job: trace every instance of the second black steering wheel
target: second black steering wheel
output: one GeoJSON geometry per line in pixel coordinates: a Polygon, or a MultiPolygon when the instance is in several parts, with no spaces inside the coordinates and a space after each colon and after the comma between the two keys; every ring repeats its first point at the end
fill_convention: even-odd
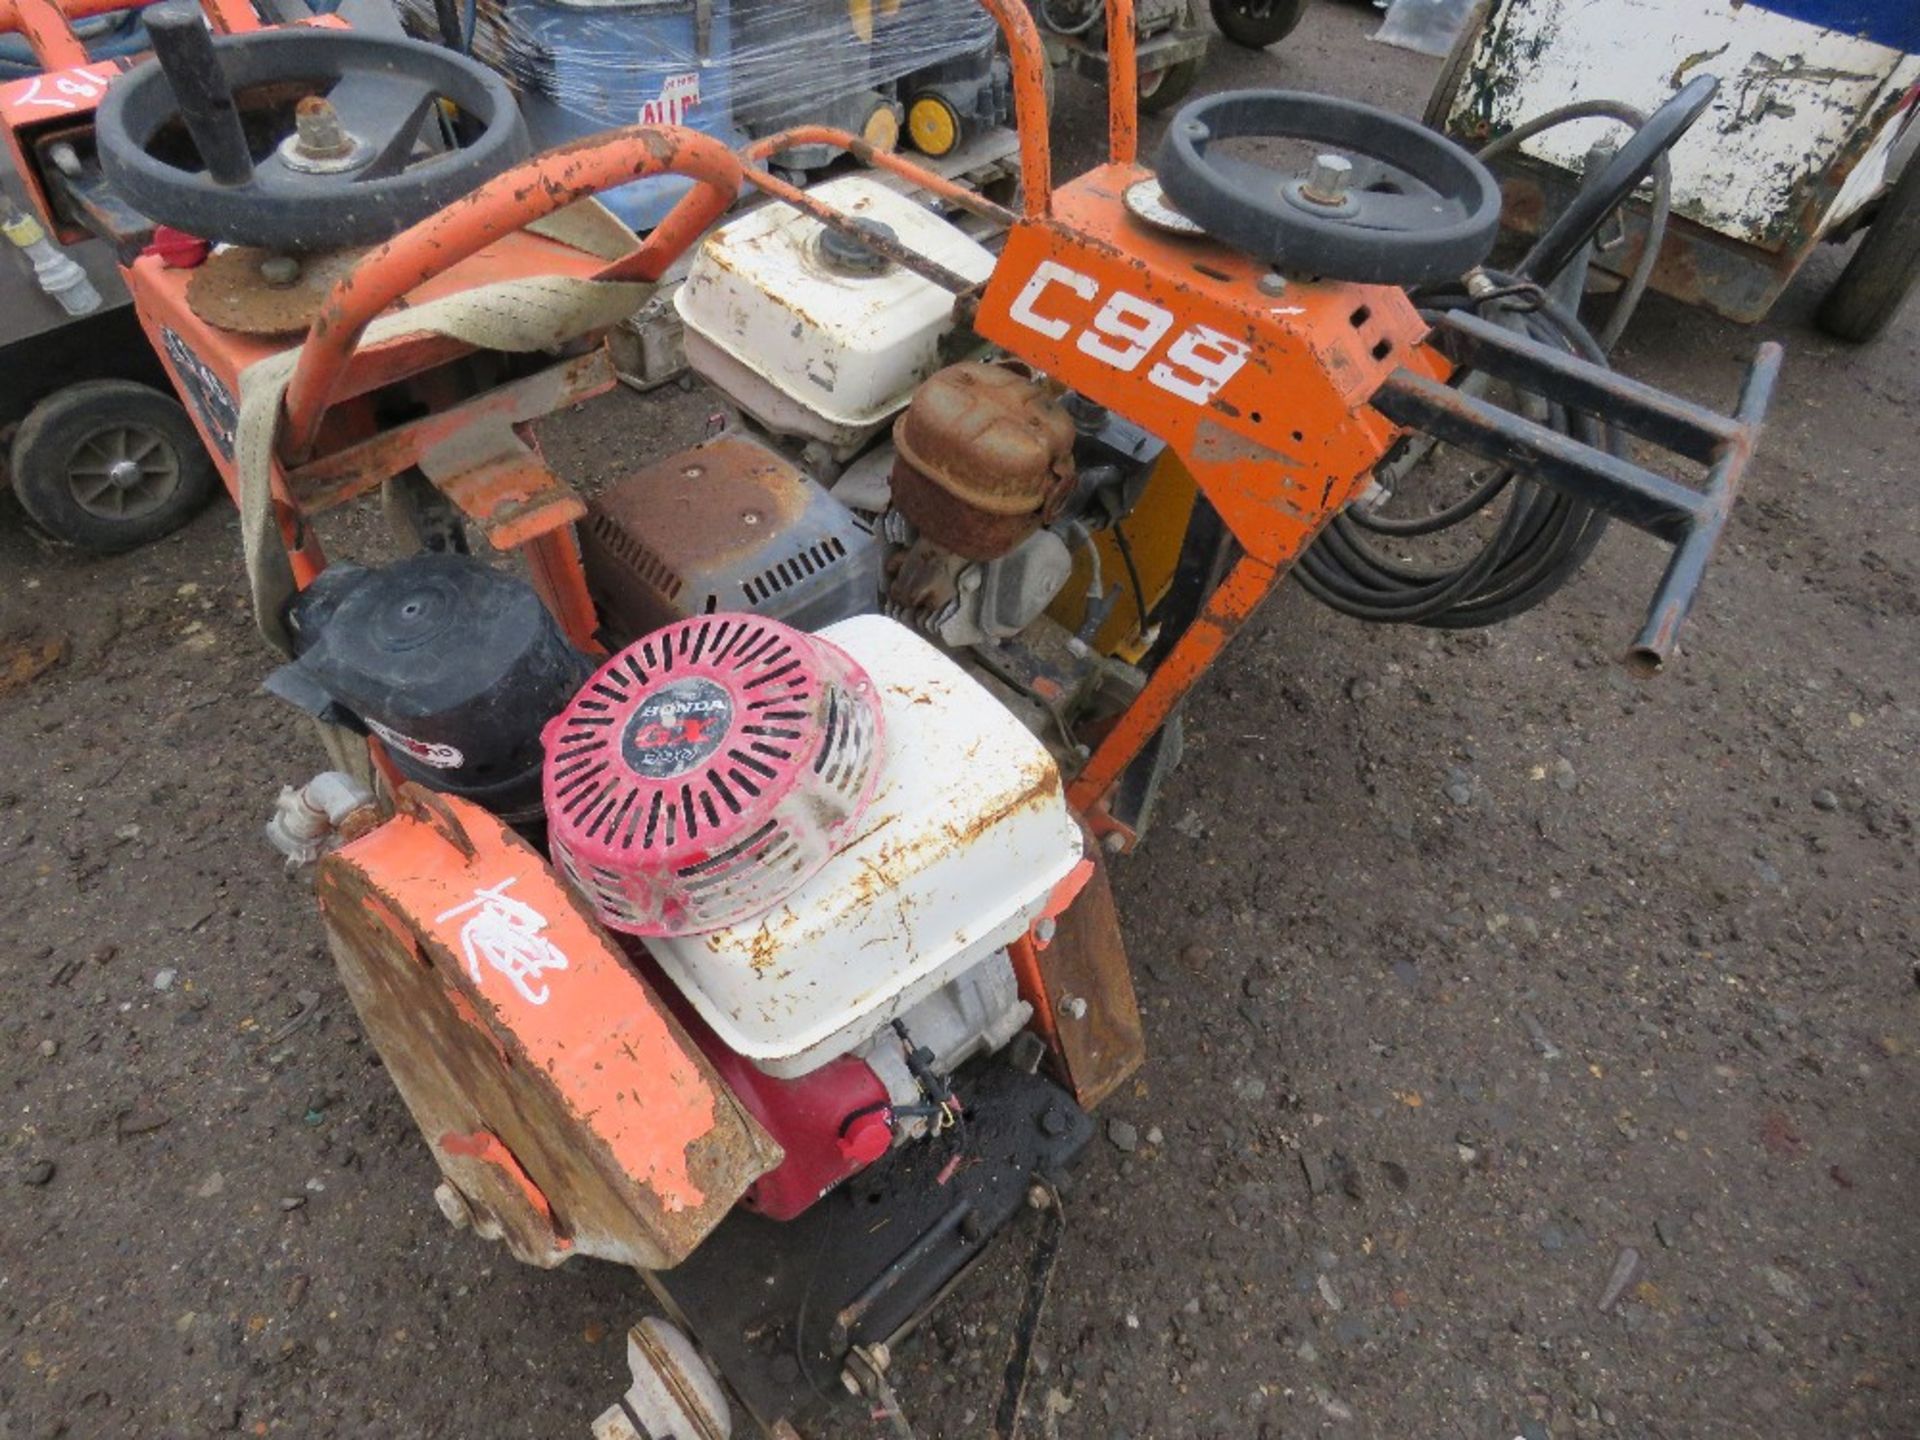
{"type": "Polygon", "coordinates": [[[1485,259],[1497,237],[1501,205],[1499,187],[1486,168],[1454,142],[1410,120],[1362,103],[1302,92],[1238,91],[1210,96],[1183,107],[1170,124],[1158,156],[1158,180],[1168,200],[1214,238],[1287,271],[1330,279],[1410,286],[1457,279],[1485,259]],[[1224,143],[1237,140],[1305,141],[1320,152],[1310,165],[1292,174],[1228,154],[1224,143]]]}
{"type": "Polygon", "coordinates": [[[479,62],[423,42],[306,25],[213,39],[196,8],[170,1],[145,11],[144,20],[157,57],[116,79],[96,114],[96,137],[103,173],[123,200],[149,218],[206,239],[289,252],[309,252],[378,243],[435,212],[528,155],[528,139],[510,88],[479,62]],[[452,145],[422,143],[443,114],[451,119],[452,145]]]}

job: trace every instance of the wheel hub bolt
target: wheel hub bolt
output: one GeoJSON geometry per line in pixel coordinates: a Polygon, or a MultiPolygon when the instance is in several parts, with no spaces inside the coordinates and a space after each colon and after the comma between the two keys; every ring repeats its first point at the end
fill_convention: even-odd
{"type": "Polygon", "coordinates": [[[1347,196],[1354,168],[1352,162],[1343,156],[1323,153],[1315,157],[1301,192],[1305,198],[1319,204],[1336,205],[1343,203],[1347,196]]]}
{"type": "Polygon", "coordinates": [[[141,471],[139,466],[134,460],[125,459],[114,462],[108,469],[108,478],[116,488],[124,490],[133,487],[141,479],[141,471]]]}
{"type": "Polygon", "coordinates": [[[309,96],[298,101],[295,114],[296,147],[300,154],[310,159],[334,159],[350,153],[354,147],[354,140],[345,130],[330,102],[323,97],[309,96]]]}

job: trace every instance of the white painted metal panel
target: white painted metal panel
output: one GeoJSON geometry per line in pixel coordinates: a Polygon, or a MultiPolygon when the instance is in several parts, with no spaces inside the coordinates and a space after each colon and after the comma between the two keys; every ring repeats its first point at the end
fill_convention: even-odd
{"type": "MultiPolygon", "coordinates": [[[[1920,58],[1767,11],[1739,0],[1510,0],[1496,7],[1449,107],[1448,129],[1469,129],[1488,122],[1501,131],[1574,100],[1605,98],[1651,111],[1697,74],[1713,74],[1722,84],[1712,108],[1672,152],[1676,211],[1734,239],[1775,248],[1805,224],[1802,212],[1814,185],[1831,171],[1867,116],[1883,111],[1920,79],[1920,58]]],[[[1578,173],[1593,142],[1620,129],[1605,122],[1581,122],[1546,133],[1523,147],[1532,156],[1578,173]]],[[[1872,178],[1862,172],[1853,196],[1872,178]]]]}

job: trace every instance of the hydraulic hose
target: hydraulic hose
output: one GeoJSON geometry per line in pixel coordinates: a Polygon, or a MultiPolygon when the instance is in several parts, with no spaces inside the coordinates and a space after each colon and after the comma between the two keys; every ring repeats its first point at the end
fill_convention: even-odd
{"type": "MultiPolygon", "coordinates": [[[[1577,572],[1606,530],[1607,518],[1589,506],[1520,478],[1505,468],[1479,483],[1467,497],[1438,511],[1411,519],[1372,516],[1357,508],[1335,517],[1302,557],[1294,572],[1307,591],[1334,609],[1360,619],[1454,629],[1494,624],[1541,603],[1577,572]],[[1419,565],[1383,552],[1379,542],[1436,535],[1470,522],[1504,494],[1509,504],[1493,536],[1470,557],[1455,565],[1419,565]]],[[[1463,291],[1426,297],[1432,310],[1488,307],[1493,317],[1539,340],[1601,363],[1605,358],[1598,342],[1574,317],[1536,287],[1499,273],[1485,272],[1499,294],[1477,298],[1463,291]]],[[[1538,419],[1589,444],[1625,455],[1625,438],[1614,428],[1592,418],[1550,405],[1538,419]]]]}

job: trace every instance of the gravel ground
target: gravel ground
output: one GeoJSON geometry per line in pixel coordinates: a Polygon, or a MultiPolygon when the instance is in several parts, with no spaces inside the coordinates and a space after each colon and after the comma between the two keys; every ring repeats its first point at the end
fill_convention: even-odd
{"type": "MultiPolygon", "coordinates": [[[[1791,348],[1773,423],[1677,666],[1655,684],[1632,683],[1612,662],[1660,568],[1653,544],[1619,534],[1553,604],[1498,631],[1453,637],[1356,625],[1285,591],[1200,695],[1159,829],[1115,870],[1153,1049],[1068,1194],[1070,1225],[1036,1359],[1027,1433],[1064,1437],[1856,1437],[1916,1435],[1916,1106],[1916,653],[1920,310],[1870,350],[1831,346],[1807,320],[1839,257],[1821,256],[1758,333],[1652,301],[1620,357],[1630,372],[1723,406],[1762,334],[1791,348]]],[[[535,1273],[442,1221],[430,1198],[435,1171],[330,971],[303,881],[283,877],[257,835],[276,789],[315,766],[301,727],[257,691],[266,658],[251,634],[227,510],[140,554],[90,563],[33,542],[10,505],[0,513],[0,632],[65,641],[61,664],[0,696],[0,992],[0,1436],[575,1436],[626,1382],[620,1334],[646,1303],[638,1280],[604,1264],[535,1273]]],[[[1016,1232],[900,1358],[905,1400],[924,1436],[984,1435],[1031,1239],[1016,1232]]],[[[1327,2],[1272,55],[1218,54],[1208,84],[1313,87],[1417,111],[1435,63],[1368,43],[1369,11],[1327,2]]],[[[552,427],[552,453],[601,477],[696,436],[705,399],[623,397],[552,427]]],[[[1092,158],[1100,97],[1075,81],[1061,91],[1064,169],[1092,158]]]]}

